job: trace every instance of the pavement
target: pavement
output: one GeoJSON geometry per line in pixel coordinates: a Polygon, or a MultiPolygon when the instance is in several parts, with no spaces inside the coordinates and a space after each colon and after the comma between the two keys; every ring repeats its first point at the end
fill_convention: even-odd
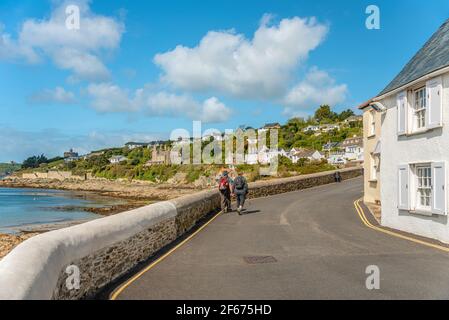
{"type": "Polygon", "coordinates": [[[249,201],[245,215],[239,216],[235,213],[220,215],[185,244],[173,252],[123,289],[116,299],[254,299],[258,300],[273,299],[449,299],[449,253],[386,234],[366,227],[358,215],[353,202],[362,196],[363,182],[361,177],[339,183],[249,201]],[[377,266],[380,273],[380,288],[371,290],[366,288],[367,266],[377,266]],[[264,263],[251,263],[252,257],[267,257],[264,263]]]}

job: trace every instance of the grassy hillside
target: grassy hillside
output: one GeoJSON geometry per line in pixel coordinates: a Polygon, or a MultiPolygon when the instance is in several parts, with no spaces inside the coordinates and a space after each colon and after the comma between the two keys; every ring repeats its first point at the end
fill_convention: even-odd
{"type": "MultiPolygon", "coordinates": [[[[298,147],[314,149],[321,151],[324,144],[331,142],[341,142],[349,137],[358,136],[362,136],[363,132],[362,123],[354,123],[345,125],[341,125],[340,129],[327,132],[322,132],[318,135],[312,132],[304,132],[304,128],[310,125],[318,125],[323,124],[313,119],[305,120],[298,118],[294,118],[289,120],[286,124],[282,126],[279,135],[279,145],[281,148],[290,149],[294,147],[298,147]]],[[[338,121],[326,122],[327,123],[338,123],[338,121]]]]}
{"type": "Polygon", "coordinates": [[[18,164],[4,163],[0,163],[0,177],[5,176],[14,172],[20,169],[22,165],[18,164]]]}
{"type": "MultiPolygon", "coordinates": [[[[147,148],[138,148],[131,150],[124,147],[107,149],[96,151],[88,158],[66,163],[60,158],[46,159],[43,155],[36,157],[32,157],[26,160],[34,167],[26,169],[30,171],[65,170],[69,170],[78,175],[90,173],[94,176],[109,179],[116,179],[143,180],[157,182],[165,182],[176,176],[184,176],[183,180],[188,183],[192,183],[201,177],[210,177],[215,175],[223,165],[155,165],[148,167],[144,164],[151,159],[152,150],[147,148]],[[128,160],[118,164],[110,164],[109,159],[118,155],[125,156],[128,160]]],[[[319,134],[304,132],[304,128],[310,125],[315,125],[335,123],[340,123],[345,119],[353,114],[351,110],[346,110],[339,114],[335,113],[327,106],[322,106],[316,111],[314,116],[307,119],[297,118],[290,119],[286,124],[282,125],[279,134],[279,147],[289,150],[294,147],[300,147],[321,150],[323,145],[328,142],[340,142],[349,137],[362,134],[362,123],[342,124],[340,129],[328,132],[323,132],[319,134]]],[[[310,163],[306,161],[300,161],[294,165],[288,158],[282,158],[279,162],[278,175],[283,177],[298,174],[305,174],[335,169],[325,161],[317,163],[310,163]]],[[[243,165],[239,168],[244,171],[251,181],[259,179],[259,165],[243,165]]]]}

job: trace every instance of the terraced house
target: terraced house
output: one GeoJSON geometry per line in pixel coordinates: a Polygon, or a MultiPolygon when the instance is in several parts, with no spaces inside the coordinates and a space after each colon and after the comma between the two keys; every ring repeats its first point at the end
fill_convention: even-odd
{"type": "Polygon", "coordinates": [[[359,109],[363,111],[363,125],[364,165],[364,202],[373,205],[380,205],[381,201],[380,194],[380,172],[381,160],[380,162],[381,154],[381,125],[382,109],[379,109],[371,100],[359,106],[359,109]]]}
{"type": "MultiPolygon", "coordinates": [[[[449,242],[449,226],[447,214],[448,191],[449,131],[449,19],[439,29],[407,64],[403,69],[379,95],[367,104],[381,112],[381,155],[380,178],[382,182],[380,189],[382,216],[382,225],[449,242]]],[[[373,172],[367,171],[372,180],[375,176],[373,172]]]]}

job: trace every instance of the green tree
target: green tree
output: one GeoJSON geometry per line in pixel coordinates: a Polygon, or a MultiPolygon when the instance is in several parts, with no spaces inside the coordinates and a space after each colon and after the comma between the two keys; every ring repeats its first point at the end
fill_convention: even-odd
{"type": "Polygon", "coordinates": [[[329,105],[321,105],[315,112],[315,113],[314,117],[316,121],[320,123],[325,121],[328,120],[327,122],[335,121],[337,119],[338,115],[334,112],[331,109],[329,105]]]}
{"type": "Polygon", "coordinates": [[[355,115],[353,110],[349,109],[342,111],[338,116],[339,121],[342,121],[350,117],[350,116],[354,116],[355,115]]]}
{"type": "Polygon", "coordinates": [[[23,169],[32,168],[38,168],[41,164],[48,163],[48,159],[46,158],[44,154],[43,154],[39,156],[32,156],[23,161],[22,167],[23,169]]]}

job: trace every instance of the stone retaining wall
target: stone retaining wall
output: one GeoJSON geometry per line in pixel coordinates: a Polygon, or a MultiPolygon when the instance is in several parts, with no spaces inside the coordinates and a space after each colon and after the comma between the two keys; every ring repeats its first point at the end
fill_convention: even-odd
{"type": "MultiPolygon", "coordinates": [[[[334,182],[334,177],[333,172],[325,172],[301,176],[255,182],[250,184],[249,198],[255,198],[269,196],[292,191],[305,189],[334,182]]],[[[362,175],[363,173],[361,168],[351,168],[339,170],[343,181],[349,179],[362,175]]]]}
{"type": "Polygon", "coordinates": [[[22,179],[33,180],[56,180],[60,181],[69,180],[84,180],[91,179],[92,177],[91,173],[89,173],[84,176],[73,175],[72,172],[68,171],[50,171],[46,172],[41,172],[23,173],[22,175],[22,179]]]}
{"type": "MultiPolygon", "coordinates": [[[[80,299],[92,296],[106,285],[124,274],[139,263],[147,259],[162,248],[190,230],[199,220],[209,213],[218,210],[220,203],[218,190],[209,190],[167,201],[154,204],[141,208],[96,220],[72,227],[41,234],[22,243],[0,262],[0,299],[80,299]],[[67,277],[66,268],[72,265],[78,266],[80,273],[80,290],[68,290],[66,284],[67,277]]],[[[263,181],[250,184],[250,197],[262,197],[332,183],[334,171],[303,176],[263,181]]],[[[339,170],[343,179],[348,179],[361,175],[361,168],[339,170]]]]}

